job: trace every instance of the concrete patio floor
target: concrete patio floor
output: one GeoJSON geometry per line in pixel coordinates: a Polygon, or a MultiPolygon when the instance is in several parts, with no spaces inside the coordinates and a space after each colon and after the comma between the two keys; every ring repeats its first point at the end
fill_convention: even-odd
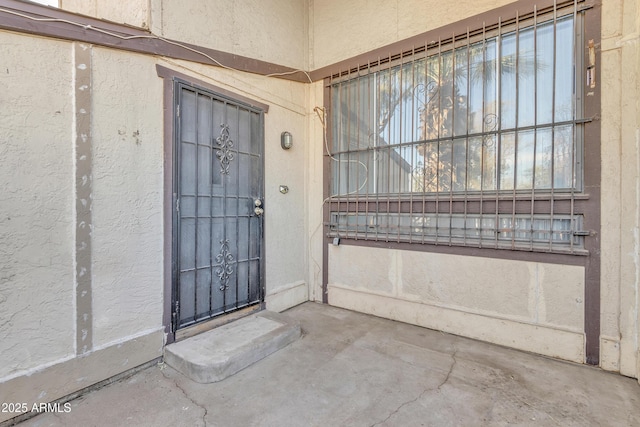
{"type": "Polygon", "coordinates": [[[70,413],[42,414],[24,422],[19,426],[400,426],[479,426],[483,425],[590,426],[640,426],[640,386],[636,380],[605,372],[595,368],[558,361],[426,329],[314,303],[306,303],[284,313],[301,322],[304,333],[302,338],[250,367],[218,383],[198,385],[162,363],[73,400],[70,413]]]}

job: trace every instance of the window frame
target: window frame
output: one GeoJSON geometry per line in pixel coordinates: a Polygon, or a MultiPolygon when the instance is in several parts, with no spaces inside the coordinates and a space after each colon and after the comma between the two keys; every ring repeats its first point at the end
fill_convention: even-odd
{"type": "MultiPolygon", "coordinates": [[[[585,115],[585,98],[580,71],[576,71],[573,120],[556,123],[556,117],[551,117],[551,122],[542,124],[534,123],[533,128],[553,129],[569,122],[575,135],[572,150],[573,162],[571,180],[578,184],[565,188],[535,188],[520,190],[515,183],[511,188],[504,190],[498,188],[500,160],[495,160],[496,178],[496,189],[458,192],[452,190],[427,192],[377,191],[361,193],[361,187],[353,191],[349,188],[337,195],[331,168],[342,163],[354,163],[354,167],[367,169],[358,156],[365,150],[352,150],[348,145],[340,151],[324,152],[329,161],[328,182],[325,199],[329,212],[325,217],[327,236],[346,240],[383,241],[387,243],[412,243],[515,250],[585,256],[589,254],[584,238],[592,232],[585,228],[590,223],[584,220],[584,213],[590,210],[590,193],[585,187],[584,173],[586,166],[581,157],[585,155],[584,125],[592,120],[585,115]],[[424,222],[429,215],[442,215],[451,218],[463,212],[466,219],[478,216],[481,224],[485,223],[483,217],[495,217],[494,233],[486,239],[482,224],[479,229],[471,228],[469,234],[478,233],[480,237],[475,239],[465,233],[464,238],[456,238],[449,229],[436,226],[435,238],[414,225],[401,225],[401,217],[412,216],[411,223],[424,222]],[[553,236],[566,234],[564,230],[558,231],[551,225],[547,245],[533,238],[534,233],[546,231],[532,228],[528,243],[516,238],[515,228],[502,230],[500,218],[511,214],[511,225],[524,213],[530,213],[531,224],[550,216],[550,224],[557,224],[553,217],[568,218],[572,234],[562,243],[553,236]],[[380,232],[374,228],[344,226],[345,218],[359,216],[369,223],[376,222],[381,214],[385,214],[387,227],[380,232]],[[398,217],[397,224],[391,224],[390,217],[398,217]],[[513,235],[510,240],[503,237],[509,234],[513,235]],[[344,156],[340,160],[333,156],[344,156]]],[[[471,31],[467,29],[460,34],[455,33],[446,40],[441,39],[443,34],[453,34],[445,28],[431,32],[440,34],[424,39],[440,41],[396,54],[391,54],[334,74],[325,80],[325,106],[328,121],[326,151],[335,146],[332,108],[336,107],[331,87],[337,83],[341,89],[344,82],[355,82],[386,70],[389,76],[395,67],[422,60],[426,62],[435,49],[440,60],[444,45],[447,52],[454,52],[461,47],[493,40],[499,42],[501,36],[513,34],[517,35],[520,30],[552,23],[555,35],[557,24],[571,15],[573,22],[574,33],[573,46],[576,70],[584,69],[585,56],[580,54],[580,45],[584,37],[583,12],[592,6],[578,0],[558,3],[536,10],[532,4],[529,13],[521,14],[518,8],[514,17],[502,20],[501,8],[491,12],[496,24],[471,31]]],[[[394,154],[393,147],[418,145],[425,141],[401,141],[388,146],[389,158],[394,154]]],[[[498,141],[510,130],[489,130],[498,141]]],[[[498,112],[502,101],[498,93],[496,103],[498,112]]],[[[433,140],[439,142],[446,139],[455,140],[456,136],[433,140]]],[[[469,138],[468,132],[460,138],[469,138]]],[[[516,123],[515,132],[521,130],[516,123]]]]}

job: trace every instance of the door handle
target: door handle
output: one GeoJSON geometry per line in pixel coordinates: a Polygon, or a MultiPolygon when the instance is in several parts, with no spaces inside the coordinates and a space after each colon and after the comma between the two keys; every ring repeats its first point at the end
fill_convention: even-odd
{"type": "Polygon", "coordinates": [[[255,199],[254,201],[255,209],[254,207],[254,212],[257,216],[261,216],[264,212],[264,210],[262,207],[262,201],[259,199],[255,199]]]}

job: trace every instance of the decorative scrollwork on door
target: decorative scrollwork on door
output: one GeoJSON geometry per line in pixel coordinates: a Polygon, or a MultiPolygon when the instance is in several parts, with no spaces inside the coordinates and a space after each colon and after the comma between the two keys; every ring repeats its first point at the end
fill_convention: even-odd
{"type": "Polygon", "coordinates": [[[233,255],[229,252],[229,239],[226,240],[221,240],[220,242],[222,246],[219,253],[215,259],[216,263],[219,264],[216,270],[216,274],[220,280],[220,284],[219,289],[224,292],[228,287],[229,278],[233,274],[234,270],[235,259],[233,255]]]}
{"type": "Polygon", "coordinates": [[[225,124],[220,124],[221,130],[220,135],[216,139],[217,144],[218,148],[216,152],[216,156],[220,161],[221,165],[221,169],[220,173],[227,175],[229,174],[229,169],[230,163],[234,158],[234,153],[230,150],[234,146],[234,142],[229,138],[229,126],[225,124]]]}

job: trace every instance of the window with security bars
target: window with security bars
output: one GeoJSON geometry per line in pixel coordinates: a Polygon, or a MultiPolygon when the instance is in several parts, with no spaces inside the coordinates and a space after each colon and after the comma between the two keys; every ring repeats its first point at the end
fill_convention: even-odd
{"type": "Polygon", "coordinates": [[[582,11],[577,0],[510,20],[433,43],[331,77],[330,124],[327,149],[331,164],[330,235],[346,238],[560,252],[585,254],[582,201],[589,197],[583,192],[583,89],[582,11]]]}

